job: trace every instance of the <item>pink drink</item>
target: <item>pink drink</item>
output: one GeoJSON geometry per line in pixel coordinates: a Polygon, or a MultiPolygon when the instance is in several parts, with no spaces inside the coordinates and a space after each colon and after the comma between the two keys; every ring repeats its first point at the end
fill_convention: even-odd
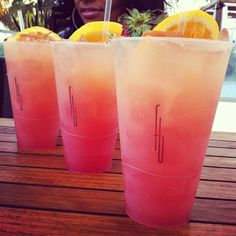
{"type": "Polygon", "coordinates": [[[59,123],[56,92],[54,77],[54,73],[52,60],[52,56],[50,51],[50,47],[48,43],[30,42],[6,42],[4,44],[4,51],[6,59],[8,77],[16,131],[18,147],[22,149],[32,149],[55,148],[57,141],[59,123]]]}
{"type": "Polygon", "coordinates": [[[146,38],[118,39],[113,41],[113,47],[115,54],[115,69],[117,81],[118,110],[121,145],[121,151],[125,184],[126,209],[129,216],[140,223],[155,227],[166,227],[187,224],[194,200],[215,113],[228,61],[230,47],[228,43],[219,41],[201,40],[178,38],[146,38]]]}
{"type": "Polygon", "coordinates": [[[68,41],[54,43],[53,48],[57,91],[59,103],[59,109],[62,134],[66,162],[70,170],[83,173],[96,172],[102,172],[111,169],[112,160],[116,138],[117,126],[117,118],[116,101],[114,76],[112,60],[110,48],[107,44],[101,43],[75,43],[68,41]]]}

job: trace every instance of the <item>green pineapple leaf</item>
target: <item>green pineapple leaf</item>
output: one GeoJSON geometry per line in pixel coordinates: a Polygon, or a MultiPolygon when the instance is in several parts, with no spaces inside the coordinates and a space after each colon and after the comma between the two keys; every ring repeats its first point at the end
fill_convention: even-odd
{"type": "Polygon", "coordinates": [[[153,11],[149,10],[145,12],[140,12],[136,9],[132,9],[127,9],[127,13],[121,16],[118,20],[119,23],[123,24],[123,30],[125,30],[125,34],[126,36],[137,37],[141,36],[145,31],[153,29],[156,25],[164,19],[167,15],[164,13],[158,16],[155,12],[160,11],[158,10],[153,11]]]}

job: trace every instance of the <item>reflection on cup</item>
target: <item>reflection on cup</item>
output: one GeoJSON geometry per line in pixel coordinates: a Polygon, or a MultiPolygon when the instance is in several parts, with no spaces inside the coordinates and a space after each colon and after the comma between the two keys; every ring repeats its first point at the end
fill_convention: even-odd
{"type": "Polygon", "coordinates": [[[30,42],[10,42],[6,41],[4,44],[4,52],[6,60],[8,78],[15,125],[18,145],[19,149],[35,149],[56,148],[59,124],[56,91],[54,77],[54,73],[52,60],[52,56],[50,51],[50,47],[48,43],[30,42]]]}
{"type": "Polygon", "coordinates": [[[68,168],[73,171],[83,173],[94,173],[103,172],[111,168],[112,160],[116,138],[117,126],[117,114],[116,105],[115,84],[112,60],[111,51],[109,45],[102,43],[88,43],[80,42],[74,43],[70,41],[52,42],[52,47],[55,69],[57,93],[58,97],[59,105],[60,122],[62,131],[62,136],[65,153],[65,158],[68,168]]]}
{"type": "Polygon", "coordinates": [[[215,113],[228,61],[230,49],[230,43],[218,41],[178,38],[153,38],[121,38],[112,40],[112,46],[115,57],[115,70],[117,86],[118,111],[122,162],[125,184],[125,191],[126,209],[129,216],[137,222],[154,227],[168,227],[186,224],[189,218],[194,200],[215,113]]]}

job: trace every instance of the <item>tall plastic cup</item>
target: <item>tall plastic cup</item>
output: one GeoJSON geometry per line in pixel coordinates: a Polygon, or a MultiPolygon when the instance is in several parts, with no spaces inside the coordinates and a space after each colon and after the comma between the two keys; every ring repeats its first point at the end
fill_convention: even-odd
{"type": "Polygon", "coordinates": [[[109,45],[105,43],[92,43],[64,41],[60,42],[52,43],[55,71],[57,92],[59,104],[60,121],[65,155],[65,159],[69,169],[76,172],[85,173],[90,173],[103,172],[111,168],[117,131],[117,114],[114,73],[112,61],[111,49],[109,45]]]}
{"type": "Polygon", "coordinates": [[[15,125],[18,145],[19,149],[37,149],[54,148],[56,147],[59,125],[59,121],[56,91],[54,77],[54,72],[51,52],[49,43],[31,42],[10,42],[6,41],[4,44],[4,52],[6,61],[8,78],[15,125]]]}
{"type": "Polygon", "coordinates": [[[125,186],[126,211],[130,217],[139,223],[154,227],[168,227],[182,225],[187,223],[190,215],[196,192],[212,125],[228,61],[230,49],[230,44],[225,42],[195,39],[175,38],[141,37],[143,38],[126,38],[114,39],[112,43],[115,59],[115,68],[118,103],[118,112],[122,162],[125,186]]]}

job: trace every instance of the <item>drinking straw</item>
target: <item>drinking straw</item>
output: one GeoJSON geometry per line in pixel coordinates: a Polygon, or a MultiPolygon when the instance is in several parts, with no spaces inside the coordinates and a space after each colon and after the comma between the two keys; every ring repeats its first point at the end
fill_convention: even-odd
{"type": "Polygon", "coordinates": [[[182,13],[182,17],[179,18],[179,20],[177,30],[182,36],[185,26],[183,23],[184,21],[185,23],[186,13],[184,13],[183,8],[183,0],[178,2],[179,8],[179,12],[182,13]]]}
{"type": "Polygon", "coordinates": [[[20,29],[21,31],[25,29],[24,20],[23,15],[21,10],[18,10],[17,12],[19,20],[20,29]]]}
{"type": "Polygon", "coordinates": [[[107,22],[108,21],[109,23],[111,14],[112,3],[112,0],[106,0],[105,9],[104,17],[104,21],[107,22]]]}
{"type": "Polygon", "coordinates": [[[103,41],[105,41],[104,38],[105,40],[105,36],[109,34],[109,24],[111,15],[112,1],[113,0],[106,0],[105,8],[104,19],[103,35],[103,41]]]}

